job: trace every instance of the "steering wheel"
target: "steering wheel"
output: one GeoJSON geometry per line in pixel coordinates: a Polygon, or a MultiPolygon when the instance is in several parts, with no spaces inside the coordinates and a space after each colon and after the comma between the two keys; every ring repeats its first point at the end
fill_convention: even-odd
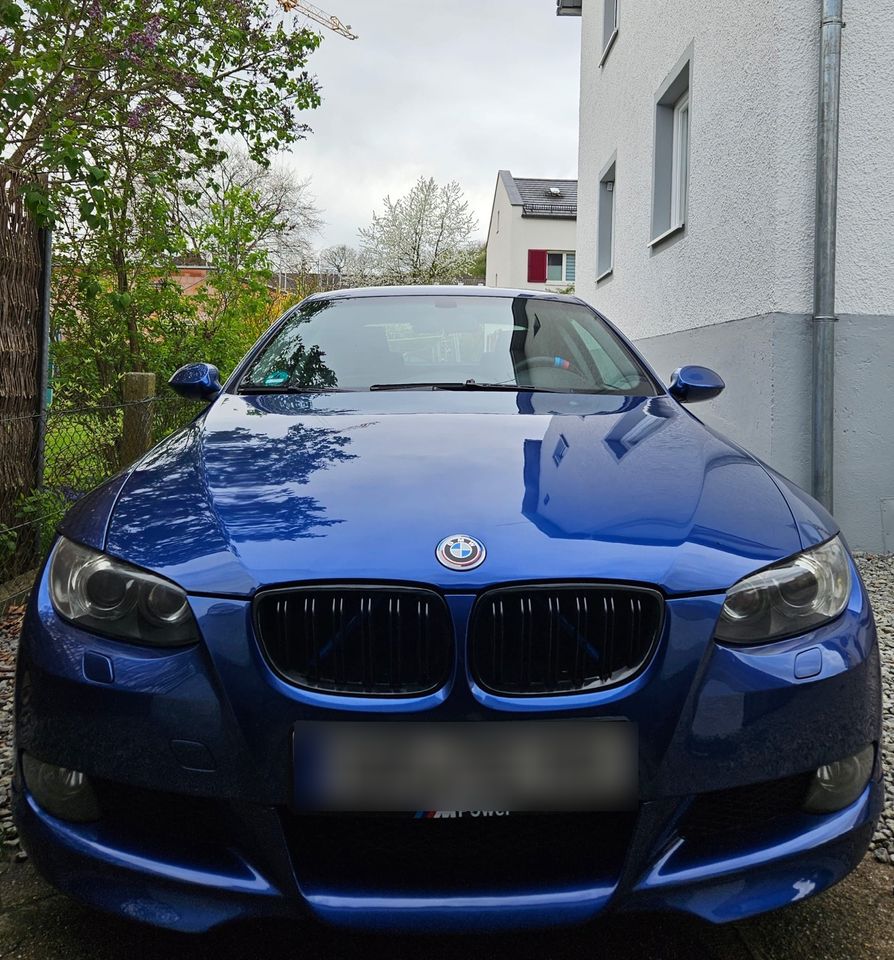
{"type": "Polygon", "coordinates": [[[534,356],[525,358],[517,364],[517,373],[524,370],[541,369],[554,369],[569,373],[579,378],[583,379],[583,375],[572,362],[564,358],[556,356],[551,357],[543,356],[534,356]]]}

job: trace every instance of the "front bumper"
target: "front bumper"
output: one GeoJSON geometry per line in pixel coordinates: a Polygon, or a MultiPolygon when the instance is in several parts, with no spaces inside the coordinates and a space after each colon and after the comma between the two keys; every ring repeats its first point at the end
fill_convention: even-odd
{"type": "MultiPolygon", "coordinates": [[[[880,680],[875,628],[858,576],[848,608],[836,622],[798,638],[750,650],[719,647],[710,640],[723,595],[670,599],[662,641],[648,669],[624,687],[582,695],[528,699],[499,698],[475,687],[461,654],[473,596],[448,595],[460,655],[449,682],[435,694],[407,700],[348,699],[294,689],[273,676],[252,639],[248,602],[192,597],[204,644],[175,652],[148,651],[93,636],[58,620],[42,582],[32,601],[21,644],[17,698],[17,745],[45,761],[77,769],[138,796],[164,796],[213,830],[166,829],[167,814],[105,818],[91,825],[63,823],[43,810],[17,779],[13,806],[22,837],[38,868],[57,887],[100,908],[176,930],[201,931],[238,918],[312,915],[340,925],[402,929],[473,929],[583,922],[605,910],[677,909],[717,922],[739,919],[816,893],[837,881],[860,862],[884,802],[878,763],[870,784],[851,806],[833,815],[815,816],[797,812],[693,840],[683,827],[695,795],[788,778],[849,755],[880,738],[880,680]],[[357,713],[485,722],[495,718],[625,717],[639,724],[641,802],[615,846],[616,826],[587,822],[593,853],[575,873],[554,867],[571,830],[545,819],[541,836],[555,829],[555,857],[543,850],[512,876],[498,869],[502,854],[483,820],[478,834],[462,835],[424,866],[401,874],[386,851],[360,849],[378,830],[375,818],[366,819],[351,851],[335,827],[330,857],[313,855],[300,821],[291,812],[291,730],[298,719],[360,719],[357,713]],[[805,677],[804,663],[819,664],[818,672],[805,677]]],[[[435,823],[415,823],[414,844],[435,823]]],[[[513,831],[511,816],[499,829],[513,831]]]]}

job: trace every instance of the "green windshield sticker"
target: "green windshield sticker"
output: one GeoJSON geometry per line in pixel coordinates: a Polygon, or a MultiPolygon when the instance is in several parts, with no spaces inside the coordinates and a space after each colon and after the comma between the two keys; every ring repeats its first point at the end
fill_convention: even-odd
{"type": "Polygon", "coordinates": [[[289,375],[288,371],[278,370],[270,373],[264,378],[264,386],[280,386],[286,383],[289,379],[289,375]]]}

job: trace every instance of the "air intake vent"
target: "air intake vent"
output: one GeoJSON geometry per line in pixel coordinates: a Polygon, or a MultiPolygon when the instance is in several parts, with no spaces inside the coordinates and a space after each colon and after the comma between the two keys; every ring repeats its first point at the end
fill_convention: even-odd
{"type": "Polygon", "coordinates": [[[386,696],[419,695],[437,689],[446,682],[452,663],[451,621],[444,600],[432,591],[383,587],[316,587],[263,592],[255,600],[255,625],[262,648],[275,671],[289,683],[314,690],[351,695],[386,696]]]}
{"type": "Polygon", "coordinates": [[[646,663],[658,639],[663,615],[663,600],[658,593],[646,589],[566,585],[498,589],[482,595],[474,608],[470,633],[470,658],[474,675],[483,688],[503,695],[528,696],[583,692],[615,685],[633,677],[646,663]]]}
{"type": "Polygon", "coordinates": [[[679,827],[679,833],[688,839],[710,837],[763,826],[780,818],[801,813],[815,771],[811,770],[806,773],[772,781],[696,795],[679,827]]]}

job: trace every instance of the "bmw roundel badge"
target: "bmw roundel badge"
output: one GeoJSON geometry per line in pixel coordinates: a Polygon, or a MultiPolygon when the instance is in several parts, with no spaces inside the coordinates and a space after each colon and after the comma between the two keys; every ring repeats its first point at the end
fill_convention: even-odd
{"type": "Polygon", "coordinates": [[[449,569],[464,571],[476,568],[484,562],[486,555],[485,546],[477,540],[467,535],[453,535],[447,537],[438,544],[436,551],[436,556],[440,563],[449,569]]]}

